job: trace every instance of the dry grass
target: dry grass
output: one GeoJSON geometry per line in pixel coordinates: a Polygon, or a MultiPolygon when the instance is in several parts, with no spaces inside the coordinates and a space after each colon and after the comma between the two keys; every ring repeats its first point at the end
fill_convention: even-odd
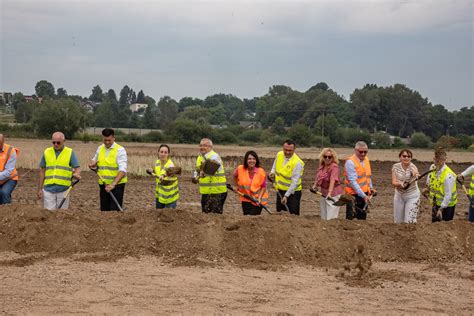
{"type": "MultiPolygon", "coordinates": [[[[145,143],[120,143],[127,149],[128,159],[128,171],[131,173],[144,175],[146,168],[153,167],[154,163],[158,156],[158,144],[145,143]]],[[[51,142],[47,140],[11,139],[7,139],[7,143],[11,144],[19,148],[21,152],[16,166],[26,168],[38,168],[40,158],[45,148],[51,146],[51,142]]],[[[216,146],[215,149],[222,157],[233,157],[234,159],[226,159],[225,165],[226,169],[231,169],[240,164],[244,154],[248,150],[255,150],[261,158],[274,158],[280,147],[246,146],[216,146]]],[[[194,169],[196,156],[199,153],[197,145],[179,144],[170,144],[172,157],[175,164],[182,167],[185,173],[190,175],[194,169]]],[[[79,141],[68,141],[66,144],[74,150],[81,164],[84,170],[100,144],[99,142],[83,143],[79,141]]],[[[369,156],[371,160],[388,161],[398,161],[398,154],[399,150],[381,150],[373,149],[369,151],[369,156]]],[[[464,152],[448,152],[448,161],[467,163],[474,161],[474,153],[464,152]]],[[[300,157],[304,159],[317,159],[320,151],[320,148],[297,148],[297,152],[300,157]]],[[[421,161],[431,161],[433,157],[433,150],[413,150],[415,159],[421,161]]],[[[337,148],[336,150],[340,158],[344,159],[353,153],[353,148],[337,148]]]]}

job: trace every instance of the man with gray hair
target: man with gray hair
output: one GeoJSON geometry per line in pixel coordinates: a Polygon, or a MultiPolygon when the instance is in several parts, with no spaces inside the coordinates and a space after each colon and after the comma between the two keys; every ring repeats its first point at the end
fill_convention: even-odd
{"type": "Polygon", "coordinates": [[[19,179],[18,174],[16,168],[16,162],[18,153],[18,149],[12,146],[5,143],[5,139],[3,135],[4,134],[0,134],[0,205],[5,204],[11,204],[11,193],[15,188],[19,179]]]}
{"type": "Polygon", "coordinates": [[[346,209],[346,219],[352,220],[354,218],[365,220],[367,217],[367,207],[372,197],[375,193],[372,182],[371,175],[372,175],[371,170],[370,162],[367,156],[368,151],[368,147],[366,143],[362,141],[358,141],[355,145],[354,151],[354,155],[351,156],[346,160],[344,168],[345,186],[345,193],[350,194],[354,197],[354,201],[347,204],[346,209]]]}
{"type": "Polygon", "coordinates": [[[200,142],[199,147],[200,154],[197,158],[196,163],[196,170],[193,177],[193,182],[199,184],[199,191],[201,195],[201,202],[202,212],[207,213],[216,213],[223,214],[223,207],[227,196],[227,192],[225,172],[223,162],[221,158],[213,149],[213,144],[211,140],[207,138],[203,138],[200,142]],[[204,166],[208,163],[214,164],[218,168],[210,174],[206,173],[204,166]]]}
{"type": "MultiPolygon", "coordinates": [[[[65,135],[61,132],[56,132],[52,134],[52,146],[45,149],[40,161],[39,182],[37,195],[39,199],[43,198],[44,208],[51,210],[56,210],[64,197],[67,190],[72,184],[72,178],[80,179],[80,168],[78,160],[75,154],[71,148],[64,146],[65,140],[65,135]]],[[[67,209],[69,205],[69,197],[60,208],[67,209]]]]}

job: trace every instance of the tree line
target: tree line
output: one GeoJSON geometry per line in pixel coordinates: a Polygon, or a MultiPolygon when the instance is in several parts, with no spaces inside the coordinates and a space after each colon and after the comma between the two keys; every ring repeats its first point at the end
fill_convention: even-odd
{"type": "Polygon", "coordinates": [[[265,95],[251,99],[241,99],[230,94],[214,94],[204,99],[185,97],[178,101],[164,95],[157,101],[140,90],[136,92],[126,84],[117,96],[113,88],[105,91],[98,85],[93,87],[89,97],[69,95],[64,88],[55,89],[52,83],[42,79],[35,86],[36,100],[27,102],[21,93],[14,93],[12,105],[17,122],[30,124],[37,133],[47,135],[53,130],[61,129],[70,137],[83,128],[90,126],[104,126],[131,128],[162,129],[164,133],[161,138],[177,142],[194,142],[205,136],[211,136],[224,143],[278,143],[285,137],[295,138],[303,146],[328,144],[351,145],[355,139],[363,139],[382,147],[400,143],[402,138],[409,137],[422,148],[441,139],[454,147],[469,147],[472,143],[472,136],[474,129],[474,106],[462,108],[456,111],[449,111],[441,104],[432,104],[418,92],[402,84],[385,87],[369,84],[353,90],[348,101],[322,81],[303,93],[283,85],[272,86],[265,95]],[[242,121],[260,122],[261,128],[254,130],[247,130],[237,125],[242,121]],[[92,112],[87,112],[79,103],[87,100],[93,102],[95,106],[92,112]],[[145,103],[148,107],[132,113],[130,105],[134,103],[145,103]],[[390,140],[389,135],[397,136],[395,140],[390,140]],[[210,125],[220,127],[217,132],[210,125]]]}

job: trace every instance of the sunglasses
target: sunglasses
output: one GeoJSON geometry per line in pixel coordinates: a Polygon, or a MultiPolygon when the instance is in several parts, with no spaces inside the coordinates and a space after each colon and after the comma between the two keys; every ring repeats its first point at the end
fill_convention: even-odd
{"type": "Polygon", "coordinates": [[[323,155],[324,159],[331,159],[332,157],[333,156],[328,156],[324,155],[324,157],[323,155]]]}
{"type": "Polygon", "coordinates": [[[356,150],[361,154],[367,154],[368,152],[368,150],[356,150]]]}
{"type": "Polygon", "coordinates": [[[52,141],[52,144],[57,145],[61,144],[61,142],[59,141],[52,141]]]}
{"type": "Polygon", "coordinates": [[[402,158],[413,158],[409,155],[401,155],[402,158]]]}

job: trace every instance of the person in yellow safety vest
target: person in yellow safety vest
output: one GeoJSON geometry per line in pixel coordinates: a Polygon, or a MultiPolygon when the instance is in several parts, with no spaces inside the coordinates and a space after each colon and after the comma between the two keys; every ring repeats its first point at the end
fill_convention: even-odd
{"type": "MultiPolygon", "coordinates": [[[[45,149],[40,161],[39,168],[40,166],[38,189],[37,195],[39,199],[43,198],[44,208],[50,210],[56,210],[64,197],[66,191],[72,184],[72,178],[81,179],[79,162],[74,152],[71,148],[65,146],[65,135],[61,132],[56,132],[52,134],[52,146],[45,149]]],[[[60,208],[65,209],[69,208],[69,196],[60,208]]]]}
{"type": "Polygon", "coordinates": [[[17,184],[19,177],[16,168],[16,163],[18,155],[18,149],[12,146],[5,143],[5,139],[3,134],[0,134],[0,205],[7,204],[11,204],[11,195],[17,184]]]}
{"type": "Polygon", "coordinates": [[[240,195],[240,200],[242,204],[243,214],[246,215],[260,215],[263,207],[262,205],[268,205],[268,192],[266,186],[266,172],[260,165],[260,161],[255,151],[247,151],[244,157],[244,162],[236,168],[233,175],[234,177],[234,183],[237,187],[239,192],[246,194],[254,198],[254,202],[240,195]],[[256,200],[259,203],[255,203],[256,200]]]}
{"type": "Polygon", "coordinates": [[[447,159],[447,155],[445,151],[440,149],[435,151],[434,162],[430,169],[436,168],[436,171],[431,173],[427,178],[426,182],[427,186],[424,191],[425,196],[428,190],[429,192],[430,201],[432,201],[432,222],[445,221],[453,220],[455,212],[455,207],[457,203],[456,175],[445,163],[447,159]]]}
{"type": "Polygon", "coordinates": [[[302,195],[302,178],[305,164],[295,152],[296,144],[293,140],[288,139],[283,144],[283,150],[277,153],[270,173],[270,177],[275,183],[280,195],[277,194],[276,201],[276,206],[277,212],[286,211],[285,204],[288,207],[290,214],[300,215],[300,203],[302,195]]]}
{"type": "Polygon", "coordinates": [[[168,145],[164,144],[159,146],[159,159],[155,163],[153,171],[156,176],[156,187],[155,191],[156,203],[156,209],[171,208],[176,208],[179,195],[178,180],[176,176],[169,177],[165,175],[168,168],[174,167],[174,163],[172,161],[169,157],[170,153],[170,149],[168,145]],[[163,184],[162,181],[169,181],[171,184],[163,184]]]}
{"type": "Polygon", "coordinates": [[[204,138],[200,141],[199,148],[200,153],[196,161],[196,170],[193,176],[193,180],[199,184],[199,191],[201,195],[201,204],[202,212],[207,213],[216,213],[223,214],[223,207],[227,196],[227,192],[225,172],[223,162],[221,158],[213,149],[213,144],[211,140],[207,138],[204,138]],[[212,160],[220,165],[218,169],[214,175],[207,175],[201,169],[201,165],[207,160],[212,160]]]}
{"type": "Polygon", "coordinates": [[[106,128],[102,130],[103,144],[98,147],[94,156],[89,163],[89,168],[98,170],[98,173],[104,181],[99,179],[100,197],[100,205],[101,211],[119,211],[119,210],[109,193],[111,191],[122,208],[123,204],[123,198],[127,181],[127,154],[125,148],[115,142],[114,130],[110,128],[106,128]]]}
{"type": "Polygon", "coordinates": [[[468,221],[473,222],[474,222],[474,164],[473,164],[456,177],[459,181],[459,182],[463,183],[465,178],[471,176],[470,186],[469,187],[468,194],[470,198],[469,212],[468,215],[468,221]]]}
{"type": "Polygon", "coordinates": [[[366,143],[362,141],[359,141],[355,143],[354,154],[347,159],[344,166],[344,173],[345,193],[353,195],[356,201],[346,204],[346,219],[351,220],[355,218],[363,220],[366,220],[367,216],[366,210],[371,197],[375,194],[375,189],[373,188],[372,177],[370,162],[367,156],[368,151],[368,147],[366,143]]]}

